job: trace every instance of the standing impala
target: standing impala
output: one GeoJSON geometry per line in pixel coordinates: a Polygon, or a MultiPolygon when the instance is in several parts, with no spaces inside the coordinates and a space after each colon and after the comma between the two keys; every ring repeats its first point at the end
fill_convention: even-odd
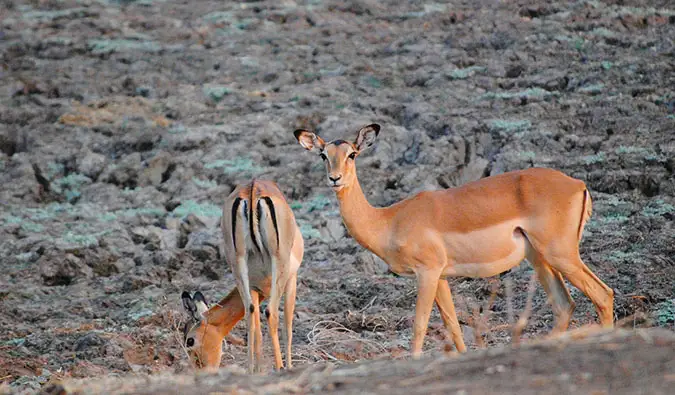
{"type": "Polygon", "coordinates": [[[243,310],[248,330],[248,356],[249,372],[260,371],[262,362],[262,335],[260,315],[260,304],[263,298],[269,298],[268,309],[268,324],[273,347],[276,369],[283,367],[278,334],[280,300],[285,293],[284,310],[287,368],[292,366],[291,346],[292,340],[292,323],[295,307],[297,272],[303,258],[304,243],[293,213],[275,182],[255,180],[249,184],[237,186],[226,200],[221,221],[225,258],[231,267],[237,285],[239,299],[232,292],[218,305],[207,311],[205,300],[199,292],[192,299],[186,291],[182,296],[185,307],[192,313],[197,322],[192,329],[186,331],[186,345],[192,349],[193,358],[199,358],[201,366],[217,367],[220,362],[221,343],[225,335],[240,318],[243,310]]]}
{"type": "Polygon", "coordinates": [[[459,352],[466,350],[446,276],[488,277],[499,274],[517,265],[525,258],[532,263],[553,307],[558,330],[566,330],[574,307],[574,303],[563,281],[563,276],[593,301],[603,326],[613,327],[613,291],[594,275],[580,258],[578,246],[584,226],[591,213],[591,198],[584,183],[551,169],[535,168],[488,177],[456,188],[423,192],[385,208],[371,207],[364,195],[356,175],[355,158],[373,144],[380,130],[380,125],[372,124],[360,129],[354,142],[335,140],[327,143],[314,133],[304,130],[295,130],[295,137],[304,148],[319,155],[325,161],[329,184],[336,193],[345,226],[357,242],[384,260],[394,273],[416,277],[418,287],[411,355],[416,359],[420,356],[431,310],[435,301],[445,325],[459,352]]]}

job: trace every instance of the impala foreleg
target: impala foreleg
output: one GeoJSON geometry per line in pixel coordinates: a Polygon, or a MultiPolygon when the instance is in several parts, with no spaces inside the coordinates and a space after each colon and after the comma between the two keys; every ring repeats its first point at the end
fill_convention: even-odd
{"type": "Polygon", "coordinates": [[[413,327],[412,354],[413,358],[417,359],[421,357],[423,344],[427,329],[428,323],[436,294],[437,294],[438,284],[440,277],[440,271],[434,270],[425,270],[417,272],[418,291],[415,310],[415,319],[413,327]]]}
{"type": "Polygon", "coordinates": [[[458,352],[466,352],[466,348],[461,329],[456,313],[451,291],[448,282],[444,279],[439,279],[435,300],[445,327],[452,339],[458,352]]]}

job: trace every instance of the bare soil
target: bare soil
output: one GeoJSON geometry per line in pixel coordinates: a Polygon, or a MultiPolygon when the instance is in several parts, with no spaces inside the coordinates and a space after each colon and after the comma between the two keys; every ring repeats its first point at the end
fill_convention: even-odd
{"type": "MultiPolygon", "coordinates": [[[[383,358],[372,366],[425,366],[431,362],[407,363],[415,294],[414,282],[388,274],[387,267],[347,236],[321,163],[298,146],[291,132],[303,126],[327,138],[352,138],[359,126],[374,122],[383,125],[376,147],[358,159],[360,181],[372,205],[386,206],[422,190],[451,187],[492,174],[535,166],[553,167],[587,182],[595,207],[581,245],[584,262],[616,292],[615,316],[631,329],[659,326],[670,332],[675,328],[675,65],[675,9],[669,1],[463,1],[428,3],[417,1],[238,1],[0,0],[0,381],[13,392],[34,392],[61,380],[127,375],[138,376],[192,372],[176,334],[183,318],[179,298],[182,290],[201,290],[212,303],[228,293],[235,283],[218,250],[220,203],[236,184],[257,177],[276,180],[290,201],[305,236],[306,252],[299,279],[294,351],[298,372],[325,360],[338,365],[383,358]]],[[[537,348],[493,357],[489,350],[514,343],[508,326],[525,308],[532,269],[527,262],[493,279],[450,279],[470,353],[446,366],[453,378],[473,366],[480,371],[537,348]]],[[[527,370],[514,369],[502,383],[504,391],[526,386],[537,366],[564,366],[576,378],[575,363],[587,364],[597,383],[623,382],[614,367],[605,367],[591,344],[584,343],[558,355],[549,349],[527,370]]],[[[554,317],[538,284],[523,339],[539,339],[550,332],[554,317]]],[[[620,356],[637,364],[658,361],[657,346],[640,349],[640,335],[628,335],[620,356]]],[[[244,366],[245,333],[240,323],[224,353],[223,366],[244,366]]],[[[439,317],[434,311],[425,345],[428,354],[438,354],[448,342],[439,317]]],[[[571,328],[597,321],[593,306],[581,292],[571,289],[577,305],[571,328]]],[[[663,362],[660,368],[639,370],[639,380],[653,379],[656,394],[673,366],[663,362]]]]}

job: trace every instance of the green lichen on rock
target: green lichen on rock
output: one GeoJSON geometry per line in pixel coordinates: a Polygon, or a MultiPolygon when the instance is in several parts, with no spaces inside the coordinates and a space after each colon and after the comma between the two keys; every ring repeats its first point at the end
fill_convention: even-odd
{"type": "Polygon", "coordinates": [[[198,216],[213,217],[219,217],[222,213],[222,209],[218,206],[211,203],[199,203],[193,200],[185,200],[171,213],[175,216],[183,217],[189,214],[193,214],[198,216]]]}
{"type": "Polygon", "coordinates": [[[249,158],[245,158],[239,157],[232,160],[226,159],[219,160],[205,164],[204,167],[207,169],[222,168],[224,173],[243,173],[253,175],[261,173],[264,169],[254,164],[254,162],[249,158]]]}

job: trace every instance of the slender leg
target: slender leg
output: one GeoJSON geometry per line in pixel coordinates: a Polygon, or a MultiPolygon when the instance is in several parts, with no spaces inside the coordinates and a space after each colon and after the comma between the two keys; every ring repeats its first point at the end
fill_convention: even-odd
{"type": "Polygon", "coordinates": [[[254,344],[255,362],[255,371],[259,373],[262,371],[263,361],[262,348],[263,344],[262,337],[262,331],[260,313],[260,299],[259,294],[256,290],[251,290],[251,296],[252,304],[254,309],[253,316],[253,321],[254,333],[255,339],[253,343],[254,344]]]}
{"type": "Polygon", "coordinates": [[[415,312],[414,330],[412,344],[412,353],[413,359],[419,359],[421,356],[423,344],[427,329],[429,318],[437,291],[440,274],[438,271],[426,270],[428,271],[421,271],[417,273],[418,291],[415,312]]]}
{"type": "Polygon", "coordinates": [[[294,314],[296,299],[297,273],[288,280],[286,286],[284,300],[284,315],[286,348],[286,369],[292,369],[292,346],[293,330],[292,332],[294,314]]]}
{"type": "Polygon", "coordinates": [[[568,328],[570,319],[575,308],[575,304],[572,298],[560,272],[552,267],[542,254],[532,249],[527,257],[534,268],[538,278],[544,289],[547,295],[548,301],[551,305],[556,318],[556,325],[553,332],[565,331],[568,328]]]}
{"type": "Polygon", "coordinates": [[[249,373],[253,373],[254,369],[254,352],[255,338],[254,334],[255,328],[254,315],[255,307],[252,301],[249,284],[248,271],[246,256],[237,256],[235,265],[232,269],[235,274],[235,281],[245,309],[245,319],[248,332],[247,344],[248,350],[248,369],[249,373]]]}
{"type": "Polygon", "coordinates": [[[280,278],[282,273],[278,272],[277,270],[280,264],[277,257],[272,259],[272,280],[270,296],[268,304],[269,315],[268,318],[269,331],[272,342],[275,362],[275,368],[278,370],[282,368],[282,360],[278,333],[279,319],[279,308],[282,294],[281,293],[282,289],[279,285],[280,278]]]}
{"type": "Polygon", "coordinates": [[[464,342],[460,325],[456,313],[454,303],[452,297],[451,290],[446,279],[439,279],[435,300],[446,329],[449,333],[458,351],[462,353],[466,352],[466,347],[464,342]]]}
{"type": "Polygon", "coordinates": [[[553,267],[562,273],[570,282],[573,285],[585,294],[595,305],[602,326],[610,328],[614,326],[613,319],[613,303],[614,291],[601,281],[583,262],[579,256],[576,250],[573,256],[564,256],[552,254],[545,256],[553,267]]]}

